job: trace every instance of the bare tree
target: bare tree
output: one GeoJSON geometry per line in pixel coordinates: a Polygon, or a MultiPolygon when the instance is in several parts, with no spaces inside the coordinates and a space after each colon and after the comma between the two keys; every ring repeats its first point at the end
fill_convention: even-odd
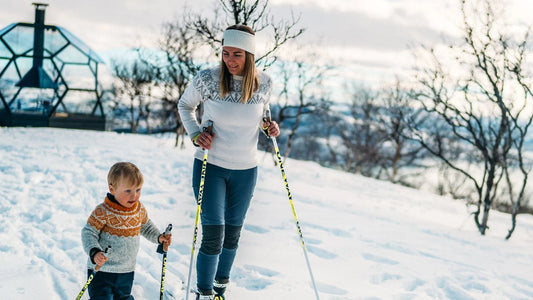
{"type": "Polygon", "coordinates": [[[145,54],[139,49],[139,54],[141,58],[145,63],[150,65],[155,74],[161,94],[162,108],[161,117],[165,122],[170,123],[175,126],[176,136],[176,141],[175,145],[178,146],[181,137],[181,147],[183,148],[186,133],[179,114],[177,107],[178,102],[187,87],[194,76],[199,70],[200,66],[193,61],[194,54],[198,41],[195,37],[195,32],[186,27],[183,20],[179,19],[171,22],[165,22],[162,27],[162,33],[157,45],[160,51],[157,56],[150,53],[145,54]]]}
{"type": "Polygon", "coordinates": [[[353,87],[352,98],[349,108],[349,114],[338,126],[338,130],[344,149],[342,156],[345,170],[349,172],[358,173],[368,177],[376,177],[383,160],[383,154],[381,151],[387,138],[387,133],[379,126],[377,117],[380,110],[380,97],[379,93],[368,88],[357,88],[353,87]]]}
{"type": "Polygon", "coordinates": [[[292,16],[290,20],[275,21],[268,9],[269,0],[218,0],[218,5],[214,13],[214,18],[210,19],[201,15],[196,15],[192,14],[186,22],[187,26],[192,29],[200,35],[202,40],[210,46],[218,57],[221,52],[221,39],[223,31],[230,25],[239,24],[249,25],[256,33],[265,30],[271,30],[269,45],[264,54],[256,58],[256,62],[265,69],[273,64],[277,58],[274,54],[286,43],[291,40],[295,39],[303,33],[305,29],[297,28],[299,17],[292,16]]]}
{"type": "Polygon", "coordinates": [[[329,158],[320,162],[330,166],[334,166],[338,165],[338,155],[337,146],[332,139],[337,133],[337,124],[339,124],[340,118],[337,114],[330,112],[334,102],[328,99],[323,99],[319,103],[317,109],[318,122],[317,126],[320,126],[322,129],[325,141],[325,145],[328,153],[329,154],[329,158]]]}
{"type": "MultiPolygon", "coordinates": [[[[431,124],[423,123],[413,127],[412,136],[431,153],[443,161],[451,168],[465,176],[476,187],[477,209],[474,213],[475,222],[481,234],[485,234],[488,227],[489,212],[506,184],[510,186],[516,184],[515,178],[506,181],[505,177],[512,163],[518,161],[512,157],[523,157],[523,140],[531,122],[532,101],[526,85],[521,85],[527,78],[523,67],[527,35],[518,43],[513,42],[515,37],[506,32],[489,0],[485,0],[480,4],[462,0],[461,5],[464,44],[458,46],[450,45],[444,53],[431,48],[426,51],[432,62],[429,66],[423,66],[417,74],[418,87],[416,99],[424,111],[441,119],[447,126],[448,130],[430,133],[431,124]],[[459,140],[466,149],[457,160],[452,160],[447,150],[447,142],[454,142],[450,136],[459,140]],[[453,60],[444,62],[447,53],[453,60]],[[456,67],[445,70],[445,65],[456,67]]],[[[519,192],[510,196],[518,208],[526,185],[528,169],[523,168],[519,192]]],[[[507,239],[513,233],[510,229],[507,239]]]]}
{"type": "Polygon", "coordinates": [[[324,88],[322,82],[328,72],[333,67],[319,64],[318,59],[319,55],[316,49],[304,46],[297,45],[295,50],[291,50],[292,55],[287,55],[283,61],[278,61],[277,66],[278,71],[282,80],[282,88],[278,97],[279,110],[277,112],[277,120],[281,128],[290,120],[289,131],[285,147],[284,160],[289,157],[292,143],[299,128],[303,115],[316,113],[318,104],[324,97],[323,92],[324,88]]]}
{"type": "Polygon", "coordinates": [[[473,199],[472,195],[474,194],[471,187],[468,183],[468,179],[460,173],[458,173],[446,164],[441,162],[439,166],[439,173],[437,187],[437,191],[439,195],[445,195],[450,196],[454,199],[460,199],[464,201],[469,204],[475,204],[477,199],[473,199]]]}
{"type": "Polygon", "coordinates": [[[139,60],[135,60],[131,63],[122,62],[122,63],[115,60],[112,64],[112,71],[119,80],[119,85],[115,89],[116,95],[126,97],[129,102],[128,108],[129,112],[129,121],[131,132],[137,133],[141,119],[145,121],[148,132],[150,132],[150,125],[149,120],[151,111],[150,107],[152,104],[152,86],[154,82],[154,75],[151,69],[145,64],[139,60]]]}
{"type": "MultiPolygon", "coordinates": [[[[420,162],[425,155],[423,148],[416,143],[414,143],[407,137],[409,129],[407,122],[408,116],[412,116],[416,115],[420,112],[409,105],[411,99],[407,90],[403,88],[399,79],[396,79],[395,85],[390,88],[384,90],[381,94],[382,103],[377,104],[381,106],[376,116],[377,124],[385,133],[387,137],[382,150],[383,159],[381,165],[383,175],[378,176],[395,183],[411,186],[412,184],[408,182],[407,177],[413,177],[419,174],[420,171],[426,167],[420,162]],[[408,168],[415,171],[411,174],[400,174],[400,170],[408,168]]],[[[420,119],[411,117],[412,120],[418,119],[420,123],[420,119]]]]}
{"type": "MultiPolygon", "coordinates": [[[[504,169],[505,167],[505,175],[508,188],[509,197],[512,207],[512,225],[506,238],[509,239],[516,228],[516,218],[523,204],[527,204],[529,200],[526,189],[528,180],[528,176],[532,169],[532,163],[524,158],[524,144],[527,138],[528,132],[533,120],[533,113],[531,111],[533,92],[530,87],[532,84],[532,75],[526,74],[525,65],[527,42],[530,32],[528,30],[519,44],[515,46],[515,53],[516,61],[508,66],[508,70],[512,72],[519,84],[523,90],[523,98],[516,104],[518,109],[514,111],[509,111],[509,117],[511,121],[511,125],[510,129],[512,136],[511,142],[516,154],[510,159],[521,174],[522,180],[515,192],[513,189],[514,184],[512,182],[509,170],[508,160],[505,160],[504,169]]],[[[511,105],[510,110],[514,109],[511,105]]]]}

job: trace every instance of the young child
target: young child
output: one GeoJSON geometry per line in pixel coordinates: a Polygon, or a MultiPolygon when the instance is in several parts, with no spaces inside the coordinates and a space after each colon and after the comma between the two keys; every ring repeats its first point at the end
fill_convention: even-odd
{"type": "Polygon", "coordinates": [[[82,242],[84,249],[89,256],[88,263],[88,276],[92,273],[96,266],[101,267],[94,277],[88,288],[89,295],[91,300],[106,299],[135,299],[131,295],[137,254],[139,249],[140,234],[153,243],[171,245],[171,235],[163,235],[149,218],[146,210],[139,200],[143,183],[143,177],[140,171],[134,164],[127,162],[118,162],[111,167],[108,174],[109,193],[103,202],[94,209],[81,233],[82,242]],[[111,245],[110,252],[104,255],[103,249],[111,245]]]}

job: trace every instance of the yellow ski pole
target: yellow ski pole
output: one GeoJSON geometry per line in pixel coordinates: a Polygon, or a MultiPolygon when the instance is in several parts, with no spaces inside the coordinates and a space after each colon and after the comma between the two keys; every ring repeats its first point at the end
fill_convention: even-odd
{"type": "MultiPolygon", "coordinates": [[[[96,273],[99,271],[100,267],[101,266],[97,265],[87,280],[85,284],[80,292],[77,297],[76,300],[80,300],[86,290],[92,281],[96,273]]],[[[109,250],[111,247],[112,246],[107,246],[107,247],[104,251],[104,256],[108,257],[109,250]]]]}
{"type": "MultiPolygon", "coordinates": [[[[162,270],[160,288],[160,300],[163,300],[164,291],[164,287],[166,268],[167,254],[168,250],[168,246],[165,242],[164,244],[160,244],[155,252],[163,254],[162,261],[162,270]]],[[[172,224],[169,224],[163,234],[165,236],[169,235],[172,229],[172,224]]]]}
{"type": "MultiPolygon", "coordinates": [[[[267,133],[268,138],[272,140],[274,148],[285,186],[291,208],[294,219],[297,229],[303,251],[312,283],[317,300],[319,300],[319,296],[314,277],[312,271],[308,256],[308,252],[306,247],[300,225],[297,216],[291,193],[289,187],[288,181],[286,176],[277,142],[275,137],[270,137],[267,133]]],[[[266,116],[264,119],[265,122],[271,122],[271,115],[270,110],[266,110],[266,116]]]]}
{"type": "MultiPolygon", "coordinates": [[[[208,149],[204,149],[200,183],[199,188],[197,204],[195,223],[194,230],[192,247],[189,268],[188,273],[187,286],[185,300],[188,300],[190,291],[190,284],[192,272],[192,267],[194,259],[194,255],[197,239],[199,219],[201,211],[201,206],[203,197],[203,193],[205,181],[205,177],[207,164],[208,153],[208,149]]],[[[213,126],[213,121],[209,120],[208,122],[208,126],[204,128],[204,132],[205,131],[211,134],[213,126]]]]}

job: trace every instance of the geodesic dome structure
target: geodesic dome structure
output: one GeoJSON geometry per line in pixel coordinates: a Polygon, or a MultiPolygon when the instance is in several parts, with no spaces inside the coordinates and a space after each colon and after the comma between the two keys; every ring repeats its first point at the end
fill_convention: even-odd
{"type": "Polygon", "coordinates": [[[98,79],[98,66],[104,61],[83,42],[63,27],[44,24],[44,15],[47,4],[33,3],[35,7],[35,23],[14,23],[0,30],[0,126],[43,126],[105,130],[105,117],[101,98],[103,91],[98,79]]]}

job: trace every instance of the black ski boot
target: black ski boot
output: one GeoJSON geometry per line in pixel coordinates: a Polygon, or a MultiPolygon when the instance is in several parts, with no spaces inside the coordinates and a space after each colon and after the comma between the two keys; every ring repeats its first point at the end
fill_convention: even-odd
{"type": "Polygon", "coordinates": [[[213,291],[214,290],[208,290],[210,291],[198,289],[200,290],[196,291],[195,290],[196,296],[196,300],[213,300],[215,299],[215,295],[213,291]]]}
{"type": "Polygon", "coordinates": [[[227,278],[218,278],[220,279],[215,279],[214,286],[215,298],[213,299],[218,300],[225,300],[225,298],[224,294],[226,289],[229,284],[229,279],[227,278]]]}

